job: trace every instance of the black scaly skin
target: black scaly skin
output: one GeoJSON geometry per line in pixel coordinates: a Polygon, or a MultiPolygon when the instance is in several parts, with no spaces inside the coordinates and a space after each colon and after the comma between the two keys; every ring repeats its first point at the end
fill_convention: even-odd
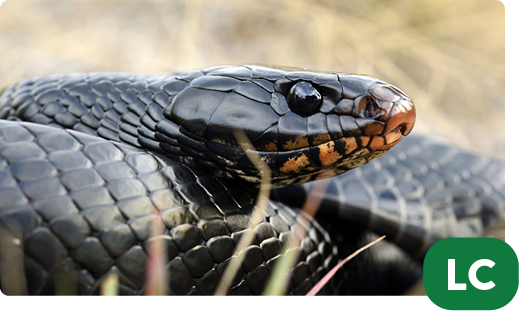
{"type": "MultiPolygon", "coordinates": [[[[0,246],[2,291],[12,293],[50,294],[61,287],[54,280],[74,286],[79,294],[99,293],[99,284],[109,273],[116,272],[120,277],[120,294],[142,293],[149,220],[159,212],[165,226],[163,239],[169,248],[170,290],[173,294],[212,294],[226,260],[252,209],[254,194],[248,194],[235,182],[220,180],[197,169],[221,167],[214,175],[236,179],[240,174],[225,175],[219,157],[198,159],[202,151],[196,122],[192,133],[185,132],[163,116],[176,95],[195,79],[217,69],[213,68],[179,75],[150,76],[125,74],[102,74],[55,76],[22,81],[8,88],[0,97],[0,118],[51,125],[56,127],[39,126],[29,123],[0,121],[0,246]],[[7,284],[10,274],[25,272],[28,288],[7,284]],[[96,137],[56,128],[70,128],[96,137]]],[[[400,143],[395,153],[331,180],[324,207],[351,222],[332,228],[340,222],[314,222],[309,237],[301,243],[300,262],[294,270],[289,293],[303,294],[340,258],[344,257],[374,237],[366,231],[365,225],[378,232],[387,234],[406,250],[420,257],[438,237],[458,235],[481,235],[482,227],[496,218],[503,210],[504,189],[502,165],[441,145],[435,146],[432,153],[414,161],[418,145],[432,146],[433,142],[421,137],[400,143]],[[436,163],[454,165],[441,174],[436,163]],[[431,227],[424,217],[430,214],[438,223],[431,227]],[[452,151],[445,159],[439,149],[452,151]],[[479,166],[469,161],[482,160],[479,166]],[[426,171],[421,161],[433,171],[426,171]]],[[[398,294],[421,276],[421,266],[391,244],[368,251],[348,264],[322,293],[398,294]]],[[[259,294],[263,290],[269,271],[294,221],[295,209],[273,200],[263,223],[255,228],[257,241],[243,266],[244,275],[236,281],[231,294],[259,294]]],[[[263,96],[259,88],[268,92],[271,72],[263,72],[264,76],[251,79],[257,87],[239,92],[255,99],[263,96]]],[[[301,188],[279,189],[276,196],[285,201],[304,198],[301,188]],[[298,197],[284,197],[284,192],[297,193],[298,197]]],[[[353,84],[342,92],[363,94],[370,87],[353,84]]],[[[244,67],[225,76],[246,80],[244,67]]],[[[367,129],[361,128],[339,130],[364,135],[367,129]]],[[[281,183],[287,184],[297,180],[281,177],[281,183]]],[[[320,74],[302,79],[312,79],[320,81],[320,74]]],[[[309,176],[296,181],[310,180],[309,176]]]]}
{"type": "MultiPolygon", "coordinates": [[[[143,292],[147,244],[149,240],[163,240],[168,252],[168,268],[170,272],[170,291],[174,294],[212,294],[222,271],[234,251],[235,244],[247,225],[253,206],[253,199],[238,187],[158,155],[154,155],[125,144],[112,142],[90,135],[27,123],[0,121],[1,154],[0,169],[0,225],[2,253],[1,265],[2,290],[7,293],[53,294],[60,285],[71,286],[80,294],[99,293],[99,283],[112,273],[117,273],[120,280],[120,294],[138,294],[143,292]],[[155,214],[160,215],[164,225],[164,235],[149,239],[149,223],[155,214]],[[23,290],[15,281],[16,273],[27,279],[27,290],[23,290]]],[[[288,238],[291,226],[295,223],[296,210],[272,201],[263,222],[255,228],[256,240],[249,250],[239,277],[229,294],[260,294],[283,242],[288,238]]],[[[289,292],[299,294],[306,292],[312,284],[338,261],[340,248],[317,223],[313,221],[311,234],[301,245],[300,270],[293,278],[289,292]]],[[[334,293],[339,280],[328,287],[324,292],[334,293]]]]}

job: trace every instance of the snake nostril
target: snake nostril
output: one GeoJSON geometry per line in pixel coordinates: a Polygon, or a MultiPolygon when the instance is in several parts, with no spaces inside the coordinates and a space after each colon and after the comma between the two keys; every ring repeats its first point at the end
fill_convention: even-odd
{"type": "Polygon", "coordinates": [[[391,132],[401,132],[403,136],[404,135],[407,128],[408,127],[404,124],[401,124],[399,125],[392,130],[391,132]]]}

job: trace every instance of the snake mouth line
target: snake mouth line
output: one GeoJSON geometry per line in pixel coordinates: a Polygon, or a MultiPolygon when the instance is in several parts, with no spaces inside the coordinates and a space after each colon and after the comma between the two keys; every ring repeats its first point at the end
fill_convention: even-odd
{"type": "Polygon", "coordinates": [[[286,159],[278,169],[282,174],[315,172],[333,168],[342,168],[348,170],[364,164],[370,159],[376,158],[398,143],[401,139],[403,135],[393,132],[385,136],[367,136],[345,137],[336,140],[332,140],[316,146],[291,151],[295,155],[286,159]]]}
{"type": "MultiPolygon", "coordinates": [[[[259,174],[256,167],[251,162],[247,154],[257,154],[263,162],[271,168],[273,184],[283,186],[288,181],[300,180],[307,181],[319,178],[326,178],[319,175],[328,171],[337,175],[348,170],[361,166],[382,155],[390,148],[397,144],[403,136],[401,130],[396,130],[384,135],[362,135],[347,137],[343,137],[325,142],[315,146],[299,148],[291,151],[262,151],[246,149],[246,152],[241,148],[198,138],[199,144],[190,146],[187,141],[182,149],[199,161],[204,159],[220,168],[216,173],[224,177],[230,178],[237,176],[248,182],[259,183],[259,174]]],[[[187,135],[188,131],[181,129],[181,134],[187,135]]],[[[193,137],[191,142],[196,143],[193,137]]]]}

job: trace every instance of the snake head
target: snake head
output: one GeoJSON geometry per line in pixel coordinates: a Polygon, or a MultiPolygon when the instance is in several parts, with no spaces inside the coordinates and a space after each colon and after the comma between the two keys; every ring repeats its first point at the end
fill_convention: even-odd
{"type": "Polygon", "coordinates": [[[260,66],[240,66],[236,67],[220,67],[203,70],[190,81],[187,87],[177,94],[165,111],[165,116],[179,126],[180,136],[177,140],[188,144],[181,147],[192,160],[217,176],[225,178],[239,178],[252,183],[259,183],[259,173],[248,157],[248,153],[256,153],[271,169],[273,186],[283,186],[333,176],[362,165],[380,156],[411,132],[415,122],[415,107],[406,94],[396,87],[370,76],[328,73],[260,66]],[[234,134],[236,130],[243,130],[255,149],[242,149],[234,134]]]}

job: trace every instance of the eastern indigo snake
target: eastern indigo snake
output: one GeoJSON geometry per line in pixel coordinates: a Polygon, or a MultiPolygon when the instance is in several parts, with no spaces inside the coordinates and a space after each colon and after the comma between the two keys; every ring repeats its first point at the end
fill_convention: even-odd
{"type": "Polygon", "coordinates": [[[477,236],[504,211],[504,166],[491,160],[421,136],[408,136],[386,155],[362,167],[383,154],[412,130],[416,112],[410,99],[399,89],[370,76],[322,73],[253,66],[226,66],[175,74],[151,76],[122,73],[70,74],[23,80],[6,88],[0,98],[0,283],[4,294],[55,294],[67,286],[80,294],[98,294],[102,283],[111,273],[119,276],[119,294],[143,294],[149,242],[160,240],[166,248],[169,294],[213,294],[228,263],[236,257],[235,245],[244,233],[254,231],[254,243],[243,250],[244,260],[228,294],[261,294],[270,282],[270,274],[280,257],[281,248],[295,226],[298,210],[318,175],[332,176],[322,201],[320,214],[311,220],[308,233],[297,248],[300,257],[288,274],[287,294],[304,294],[338,261],[381,233],[390,241],[374,247],[348,263],[320,293],[325,294],[399,294],[421,277],[421,260],[428,248],[439,239],[454,236],[477,236]],[[247,156],[256,152],[272,171],[273,194],[262,222],[247,230],[260,174],[247,156]],[[232,131],[242,129],[255,148],[243,151],[232,131]],[[162,218],[160,235],[148,236],[153,215],[162,218]]]}

